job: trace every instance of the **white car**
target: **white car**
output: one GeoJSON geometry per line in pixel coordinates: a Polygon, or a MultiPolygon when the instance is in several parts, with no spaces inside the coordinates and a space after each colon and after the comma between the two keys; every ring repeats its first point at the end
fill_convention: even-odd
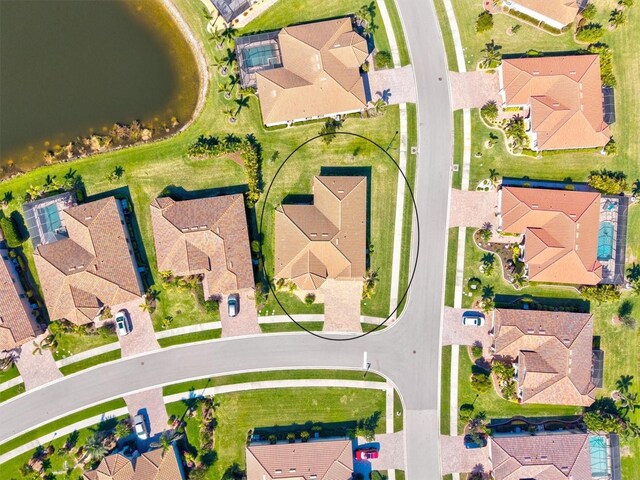
{"type": "Polygon", "coordinates": [[[144,416],[139,414],[134,417],[134,430],[139,439],[145,440],[148,439],[148,434],[146,426],[144,416]]]}
{"type": "Polygon", "coordinates": [[[119,336],[125,336],[129,334],[131,330],[131,323],[128,316],[127,312],[125,310],[121,310],[117,312],[115,317],[117,332],[119,336]]]}
{"type": "Polygon", "coordinates": [[[479,327],[483,326],[485,322],[485,318],[481,313],[473,312],[465,312],[462,317],[462,326],[472,326],[479,327]]]}
{"type": "Polygon", "coordinates": [[[228,316],[230,317],[236,317],[239,311],[239,296],[236,294],[232,294],[228,296],[228,316]]]}

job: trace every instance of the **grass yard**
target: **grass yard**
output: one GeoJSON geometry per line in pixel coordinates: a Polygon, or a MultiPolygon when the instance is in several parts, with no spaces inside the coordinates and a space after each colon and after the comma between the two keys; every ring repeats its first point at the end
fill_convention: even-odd
{"type": "Polygon", "coordinates": [[[20,374],[17,368],[14,363],[8,370],[7,370],[3,372],[0,372],[0,384],[12,379],[20,375],[20,374]]]}
{"type": "Polygon", "coordinates": [[[434,6],[438,19],[440,25],[440,29],[446,53],[449,70],[457,72],[458,70],[455,48],[451,27],[449,23],[443,0],[434,0],[434,6]]]}
{"type": "Polygon", "coordinates": [[[441,388],[440,417],[440,435],[450,435],[450,399],[451,365],[452,347],[449,345],[442,347],[441,354],[441,388]]]}
{"type": "Polygon", "coordinates": [[[91,357],[84,360],[67,365],[60,368],[60,372],[65,376],[97,365],[99,364],[117,360],[121,358],[121,350],[115,350],[113,351],[91,357]]]}
{"type": "Polygon", "coordinates": [[[175,345],[217,339],[221,337],[221,329],[214,329],[199,332],[195,332],[176,336],[159,339],[158,342],[162,348],[164,348],[175,345]]]}
{"type": "Polygon", "coordinates": [[[25,389],[24,384],[20,382],[20,384],[4,390],[0,392],[0,403],[1,403],[9,399],[22,393],[24,393],[25,389]]]}
{"type": "MultiPolygon", "coordinates": [[[[485,393],[478,394],[471,389],[470,377],[472,372],[472,362],[465,347],[461,347],[459,352],[458,407],[464,404],[472,404],[476,412],[483,411],[487,414],[487,419],[500,418],[508,418],[519,415],[531,417],[560,416],[574,415],[580,412],[580,407],[536,404],[519,404],[502,399],[492,389],[485,393]]],[[[458,433],[463,432],[465,422],[458,421],[458,433]]]]}
{"type": "Polygon", "coordinates": [[[457,110],[453,112],[454,139],[453,150],[453,163],[458,165],[458,172],[452,172],[452,188],[461,189],[462,177],[464,148],[463,129],[463,114],[462,110],[457,110]]]}
{"type": "Polygon", "coordinates": [[[401,19],[396,4],[395,0],[384,0],[388,11],[398,48],[401,65],[404,66],[411,63],[409,52],[405,38],[401,19]]]}
{"type": "Polygon", "coordinates": [[[446,272],[445,297],[445,305],[452,308],[454,304],[456,271],[457,267],[457,259],[458,237],[459,227],[456,227],[448,229],[447,265],[446,272]]]}
{"type": "MultiPolygon", "coordinates": [[[[303,389],[285,389],[263,390],[216,395],[216,418],[217,422],[216,435],[216,447],[217,459],[208,472],[207,478],[214,480],[220,479],[227,468],[236,463],[244,469],[245,463],[245,449],[248,430],[257,427],[285,426],[295,424],[301,425],[308,421],[316,423],[342,423],[346,429],[356,420],[368,417],[379,411],[384,417],[385,407],[385,391],[336,388],[305,388],[303,389]]],[[[195,447],[199,447],[199,440],[194,420],[188,420],[187,434],[189,442],[195,447]]],[[[182,415],[186,406],[180,402],[167,405],[168,414],[182,415]]],[[[378,424],[378,432],[384,432],[384,418],[378,424]]]]}
{"type": "Polygon", "coordinates": [[[404,412],[402,402],[398,393],[395,389],[394,392],[394,432],[398,432],[403,430],[404,426],[404,412]]]}
{"type": "MultiPolygon", "coordinates": [[[[57,335],[58,346],[53,354],[55,360],[59,360],[81,352],[119,341],[116,332],[109,333],[105,330],[100,330],[100,334],[80,334],[69,332],[57,335]]],[[[31,347],[28,343],[27,348],[31,347]]]]}
{"type": "MultiPolygon", "coordinates": [[[[160,284],[156,266],[149,208],[149,203],[167,187],[173,186],[185,196],[213,194],[220,187],[247,184],[244,170],[230,159],[194,160],[186,156],[186,148],[201,134],[254,134],[262,146],[263,159],[262,172],[264,184],[268,185],[281,162],[296,146],[319,132],[323,122],[316,122],[285,129],[266,130],[262,124],[257,97],[251,97],[247,108],[243,109],[234,125],[227,123],[223,109],[237,106],[231,101],[226,101],[216,87],[220,80],[214,67],[210,67],[212,77],[203,112],[186,131],[168,139],[76,160],[71,164],[56,164],[29,172],[0,184],[0,196],[10,191],[14,198],[8,205],[9,210],[20,210],[26,190],[32,185],[42,185],[47,175],[62,178],[71,166],[82,177],[89,199],[112,194],[130,198],[134,213],[134,230],[142,240],[140,247],[143,266],[147,266],[146,282],[159,292],[158,308],[152,315],[155,329],[159,329],[165,317],[172,317],[171,328],[217,320],[216,316],[203,311],[193,293],[187,290],[168,289],[160,284]],[[117,166],[124,168],[124,174],[119,180],[111,181],[106,178],[117,166]],[[281,160],[268,162],[275,155],[281,160]]],[[[385,210],[394,211],[386,198],[395,196],[396,175],[374,158],[372,146],[358,145],[338,137],[329,148],[320,147],[313,153],[311,163],[298,154],[289,167],[303,168],[308,175],[305,186],[308,190],[310,176],[319,173],[320,166],[350,166],[372,164],[372,240],[376,247],[372,266],[390,264],[392,233],[381,227],[389,221],[385,210]]],[[[245,32],[282,27],[295,21],[307,21],[353,13],[365,3],[357,0],[318,2],[307,0],[282,0],[246,28],[245,32]]],[[[368,119],[350,118],[345,122],[344,130],[358,133],[386,146],[393,137],[399,121],[397,107],[391,107],[385,116],[368,119]]],[[[206,31],[201,6],[187,0],[176,0],[177,6],[203,46],[203,52],[209,65],[219,53],[206,31]]],[[[390,277],[383,274],[374,297],[363,308],[363,314],[386,316],[390,291],[390,277]]],[[[59,356],[76,353],[106,343],[101,337],[81,337],[61,335],[59,356]]],[[[375,41],[380,49],[389,49],[384,28],[381,24],[375,35],[375,41]]],[[[33,277],[38,278],[31,258],[32,247],[28,240],[23,246],[33,277]]],[[[295,172],[290,171],[278,180],[295,181],[295,172]]],[[[255,211],[248,212],[251,225],[262,206],[260,202],[255,211]]],[[[299,301],[291,310],[305,311],[305,305],[299,301]]],[[[276,309],[272,299],[266,308],[276,309]]],[[[400,142],[396,139],[390,148],[396,148],[400,142]]]]}

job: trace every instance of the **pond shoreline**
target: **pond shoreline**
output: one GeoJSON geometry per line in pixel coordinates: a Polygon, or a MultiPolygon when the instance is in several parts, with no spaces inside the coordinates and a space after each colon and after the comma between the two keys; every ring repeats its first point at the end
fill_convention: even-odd
{"type": "Polygon", "coordinates": [[[172,133],[158,138],[126,145],[122,145],[103,151],[78,156],[65,160],[54,162],[50,164],[43,163],[32,168],[21,170],[0,179],[0,184],[4,182],[21,176],[27,173],[57,164],[66,163],[72,163],[76,161],[94,157],[102,154],[159,142],[170,139],[181,133],[191,126],[195,120],[199,117],[203,110],[205,105],[210,83],[210,73],[207,67],[207,63],[203,51],[204,47],[195,35],[172,0],[159,0],[159,2],[165,10],[172,18],[181,34],[188,44],[190,49],[193,54],[198,72],[199,82],[198,98],[194,109],[189,118],[189,120],[178,129],[172,133]]]}

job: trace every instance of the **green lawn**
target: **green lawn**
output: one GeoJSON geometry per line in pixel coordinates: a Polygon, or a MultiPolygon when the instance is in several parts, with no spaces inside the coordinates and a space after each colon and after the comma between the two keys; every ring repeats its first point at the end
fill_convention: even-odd
{"type": "Polygon", "coordinates": [[[445,435],[450,435],[450,398],[451,364],[452,349],[450,345],[442,346],[441,355],[441,387],[440,420],[440,434],[445,435]]]}
{"type": "MultiPolygon", "coordinates": [[[[470,377],[472,372],[472,362],[465,347],[461,347],[459,359],[458,398],[458,406],[465,404],[472,404],[476,412],[483,411],[486,413],[489,420],[495,418],[509,418],[518,415],[532,417],[557,416],[575,415],[581,411],[580,407],[552,405],[532,404],[519,404],[507,401],[499,397],[493,389],[484,394],[478,394],[471,389],[470,377]]],[[[460,433],[464,427],[464,422],[459,421],[458,428],[460,433]]]]}
{"type": "MultiPolygon", "coordinates": [[[[46,424],[21,435],[0,445],[0,455],[4,454],[26,443],[56,431],[64,427],[78,422],[88,418],[102,414],[126,406],[124,399],[115,399],[110,401],[88,408],[46,424]]],[[[11,462],[4,464],[2,470],[8,467],[11,462]]],[[[1,478],[12,478],[9,476],[1,478]]]]}
{"type": "Polygon", "coordinates": [[[221,329],[215,329],[213,330],[208,330],[199,332],[195,332],[161,339],[157,340],[162,348],[180,344],[196,342],[208,340],[217,339],[221,337],[221,329]]]}
{"type": "Polygon", "coordinates": [[[4,390],[0,392],[0,403],[5,401],[24,392],[25,391],[24,384],[20,382],[20,384],[4,390]]]}
{"type": "MultiPolygon", "coordinates": [[[[367,417],[379,411],[383,416],[378,425],[378,432],[384,432],[385,391],[335,388],[306,388],[297,389],[262,390],[216,395],[216,421],[216,446],[217,460],[209,470],[207,478],[219,480],[227,468],[236,462],[244,469],[245,461],[245,449],[248,430],[257,427],[285,426],[295,424],[301,425],[309,421],[316,423],[342,423],[346,426],[352,425],[355,420],[367,417]]],[[[189,428],[194,421],[189,419],[187,429],[189,442],[197,448],[199,443],[196,427],[189,428]]],[[[180,402],[168,405],[169,414],[182,415],[186,406],[180,402]]]]}
{"type": "Polygon", "coordinates": [[[398,12],[395,0],[384,0],[391,20],[392,27],[394,31],[400,57],[401,65],[404,66],[411,63],[409,53],[402,26],[402,22],[398,12]]]}
{"type": "Polygon", "coordinates": [[[87,359],[77,362],[68,365],[60,368],[61,373],[64,375],[69,375],[79,371],[99,364],[108,362],[116,360],[121,358],[121,350],[115,350],[113,351],[91,357],[87,359]]]}
{"type": "Polygon", "coordinates": [[[449,70],[457,73],[458,69],[452,33],[444,5],[443,0],[434,0],[434,5],[440,26],[441,34],[443,39],[449,70]]]}
{"type": "Polygon", "coordinates": [[[3,372],[0,372],[0,384],[12,379],[20,375],[19,371],[15,365],[12,365],[9,369],[3,372]]]}
{"type": "Polygon", "coordinates": [[[404,426],[404,412],[402,402],[399,395],[397,391],[394,390],[394,432],[398,432],[403,430],[404,426]]]}
{"type": "Polygon", "coordinates": [[[459,228],[457,227],[448,229],[447,265],[446,272],[445,297],[445,305],[448,306],[453,307],[454,303],[455,289],[455,282],[457,262],[458,234],[459,228]]]}
{"type": "MultiPolygon", "coordinates": [[[[54,353],[54,358],[57,360],[88,350],[112,343],[117,342],[118,338],[115,332],[109,333],[102,329],[100,334],[80,334],[68,332],[57,335],[58,346],[54,353]]],[[[32,347],[27,343],[26,348],[32,347]]]]}
{"type": "Polygon", "coordinates": [[[457,110],[453,112],[454,139],[453,150],[453,163],[458,165],[458,172],[452,172],[452,187],[457,189],[461,188],[462,177],[464,148],[463,127],[463,110],[457,110]]]}

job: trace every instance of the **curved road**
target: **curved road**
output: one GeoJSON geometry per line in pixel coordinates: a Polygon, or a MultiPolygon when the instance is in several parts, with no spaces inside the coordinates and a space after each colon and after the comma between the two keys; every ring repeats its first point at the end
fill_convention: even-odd
{"type": "MultiPolygon", "coordinates": [[[[372,368],[394,383],[402,397],[405,410],[406,472],[409,479],[440,478],[438,397],[439,393],[440,321],[442,314],[452,142],[452,126],[446,57],[434,8],[430,1],[398,0],[409,45],[417,83],[419,126],[419,159],[415,191],[421,228],[419,264],[402,319],[395,326],[351,342],[332,342],[304,334],[274,334],[243,337],[175,347],[121,360],[50,383],[7,402],[0,409],[0,443],[34,426],[85,407],[138,390],[200,377],[250,370],[266,370],[280,368],[337,368],[362,369],[364,351],[372,368]]],[[[418,247],[414,230],[412,249],[414,258],[418,247]]]]}

